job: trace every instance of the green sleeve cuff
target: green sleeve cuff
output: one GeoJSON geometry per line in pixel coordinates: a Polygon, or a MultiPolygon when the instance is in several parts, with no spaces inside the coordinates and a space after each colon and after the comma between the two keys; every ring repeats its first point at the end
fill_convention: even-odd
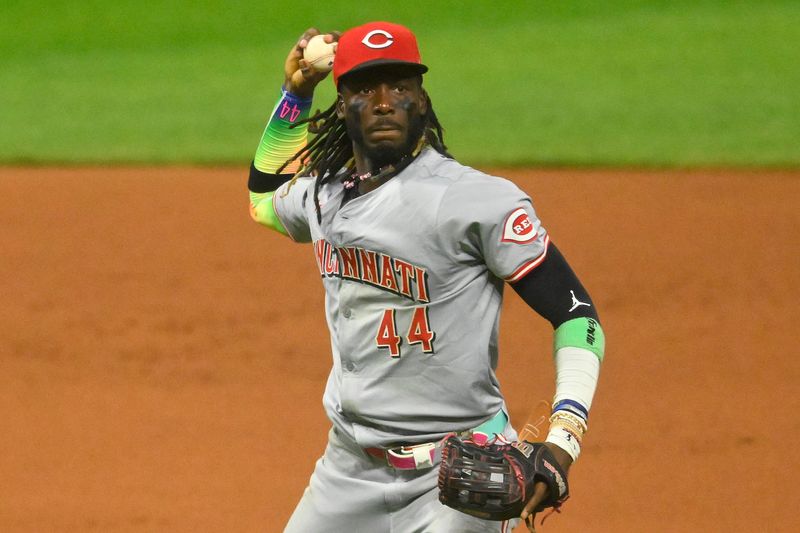
{"type": "Polygon", "coordinates": [[[605,343],[605,337],[601,325],[595,320],[588,317],[579,317],[563,323],[556,329],[554,337],[554,353],[564,347],[574,347],[586,349],[594,353],[602,363],[604,357],[605,343]]]}

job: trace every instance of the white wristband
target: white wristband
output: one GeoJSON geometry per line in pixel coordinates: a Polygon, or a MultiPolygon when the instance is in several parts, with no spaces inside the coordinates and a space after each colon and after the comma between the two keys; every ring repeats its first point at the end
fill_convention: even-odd
{"type": "Polygon", "coordinates": [[[555,425],[550,428],[548,435],[545,441],[556,445],[568,453],[574,462],[579,457],[581,450],[581,444],[575,436],[565,428],[561,426],[555,425]]]}

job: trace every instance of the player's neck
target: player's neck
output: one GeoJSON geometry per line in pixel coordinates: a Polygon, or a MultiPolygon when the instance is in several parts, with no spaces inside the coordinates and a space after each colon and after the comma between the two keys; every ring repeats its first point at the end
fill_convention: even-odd
{"type": "MultiPolygon", "coordinates": [[[[392,161],[386,162],[373,160],[356,145],[354,148],[354,161],[357,175],[368,175],[376,176],[383,169],[390,165],[396,165],[399,161],[392,161]]],[[[393,173],[382,179],[357,180],[357,184],[359,194],[365,194],[377,188],[390,179],[394,175],[393,173]]]]}
{"type": "Polygon", "coordinates": [[[354,144],[353,155],[356,171],[358,174],[377,173],[382,166],[395,163],[394,161],[379,161],[375,158],[369,155],[360,147],[354,144]]]}
{"type": "Polygon", "coordinates": [[[345,188],[354,190],[358,196],[376,189],[404,170],[421,152],[425,145],[424,138],[420,137],[416,143],[416,148],[396,157],[372,157],[359,145],[354,143],[353,148],[355,168],[356,172],[346,180],[345,188]]]}

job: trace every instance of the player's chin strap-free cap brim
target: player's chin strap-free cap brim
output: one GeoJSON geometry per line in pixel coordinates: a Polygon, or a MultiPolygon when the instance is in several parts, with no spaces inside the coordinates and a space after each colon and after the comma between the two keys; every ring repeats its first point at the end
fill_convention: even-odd
{"type": "Polygon", "coordinates": [[[421,75],[428,71],[428,67],[420,63],[415,63],[390,59],[377,59],[365,62],[351,69],[347,72],[339,77],[337,84],[337,86],[344,80],[346,80],[354,74],[378,67],[386,67],[393,66],[409,70],[410,72],[414,72],[421,75]]]}

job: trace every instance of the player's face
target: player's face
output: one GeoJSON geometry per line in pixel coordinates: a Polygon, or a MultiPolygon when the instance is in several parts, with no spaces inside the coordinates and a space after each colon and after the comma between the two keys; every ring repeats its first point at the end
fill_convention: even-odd
{"type": "Polygon", "coordinates": [[[373,170],[395,162],[413,150],[424,130],[424,115],[427,111],[427,101],[418,73],[395,67],[377,67],[353,74],[341,82],[337,110],[339,117],[345,119],[348,134],[358,150],[371,162],[373,170]]]}

